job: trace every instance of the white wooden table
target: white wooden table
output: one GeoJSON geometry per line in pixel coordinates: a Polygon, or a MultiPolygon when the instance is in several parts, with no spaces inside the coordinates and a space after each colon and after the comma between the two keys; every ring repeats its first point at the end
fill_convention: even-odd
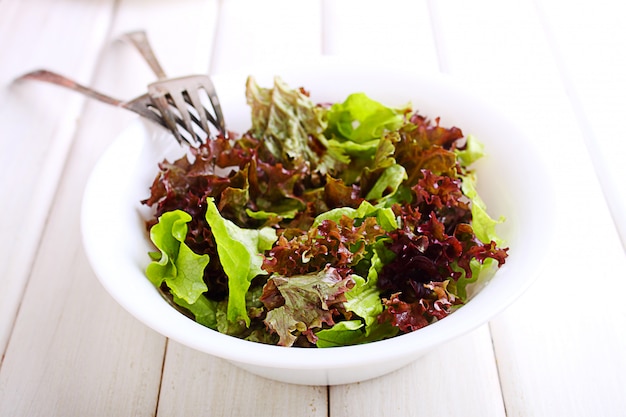
{"type": "Polygon", "coordinates": [[[623,124],[626,110],[626,14],[621,2],[564,0],[384,0],[0,0],[0,416],[7,416],[475,416],[626,416],[626,186],[626,137],[623,124]],[[53,86],[36,83],[12,84],[14,77],[40,67],[56,70],[123,99],[143,92],[154,76],[132,48],[117,41],[122,32],[146,29],[168,74],[173,76],[199,72],[222,73],[270,60],[292,60],[329,55],[388,61],[426,71],[449,73],[483,91],[485,96],[525,124],[549,160],[558,215],[554,220],[558,235],[550,261],[535,284],[522,298],[484,327],[447,344],[398,372],[359,384],[329,387],[292,386],[258,378],[221,360],[194,351],[154,333],[120,308],[98,283],[83,253],[78,222],[82,191],[91,168],[107,146],[135,116],[53,86]]]}

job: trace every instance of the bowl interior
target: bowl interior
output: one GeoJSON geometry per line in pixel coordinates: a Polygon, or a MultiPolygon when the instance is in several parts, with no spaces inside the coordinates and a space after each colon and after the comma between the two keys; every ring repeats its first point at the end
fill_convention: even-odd
{"type": "MultiPolygon", "coordinates": [[[[536,275],[549,243],[550,225],[550,186],[539,154],[522,130],[475,94],[446,77],[325,62],[294,68],[268,68],[250,71],[262,86],[270,86],[275,73],[292,86],[306,88],[315,102],[343,101],[351,92],[362,91],[387,105],[398,106],[411,102],[414,109],[431,118],[439,117],[443,126],[458,126],[467,134],[473,134],[485,145],[487,156],[476,164],[479,191],[493,217],[504,216],[507,221],[498,229],[510,248],[508,260],[487,286],[468,303],[446,319],[413,333],[388,340],[364,345],[326,349],[288,349],[249,342],[220,334],[189,320],[167,304],[143,274],[149,260],[147,253],[152,249],[143,222],[151,212],[139,202],[148,196],[148,189],[157,171],[157,163],[166,157],[170,160],[183,152],[167,132],[139,119],[120,135],[103,156],[93,171],[84,194],[82,214],[82,229],[86,251],[95,273],[109,293],[129,312],[151,328],[185,345],[239,363],[287,369],[313,369],[351,366],[366,363],[379,363],[415,354],[468,331],[484,323],[507,306],[528,287],[536,275]],[[346,354],[338,355],[336,349],[346,349],[346,354]]],[[[244,96],[246,73],[213,77],[230,130],[241,132],[248,130],[250,115],[244,96]]]]}

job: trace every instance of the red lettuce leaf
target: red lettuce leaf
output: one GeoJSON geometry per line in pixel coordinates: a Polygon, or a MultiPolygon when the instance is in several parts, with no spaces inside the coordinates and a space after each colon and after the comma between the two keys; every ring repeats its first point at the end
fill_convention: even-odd
{"type": "Polygon", "coordinates": [[[277,333],[280,339],[278,344],[284,346],[292,346],[300,336],[306,338],[300,342],[313,344],[318,340],[312,330],[322,328],[323,324],[329,327],[335,325],[334,316],[339,316],[344,303],[346,299],[344,293],[354,285],[354,281],[349,277],[344,278],[336,268],[328,267],[317,273],[287,277],[279,275],[272,275],[265,286],[261,300],[268,310],[265,322],[270,331],[277,333]]]}
{"type": "Polygon", "coordinates": [[[423,285],[424,294],[418,301],[408,302],[402,300],[399,293],[394,293],[388,298],[383,298],[383,302],[385,309],[379,317],[379,322],[390,322],[393,326],[397,327],[403,332],[411,332],[424,327],[436,320],[442,319],[451,313],[452,307],[461,303],[458,298],[447,290],[448,281],[434,282],[423,285]]]}
{"type": "Polygon", "coordinates": [[[284,234],[280,236],[273,248],[268,252],[263,267],[268,272],[287,276],[312,273],[320,271],[328,265],[332,265],[336,268],[346,270],[357,264],[365,255],[365,248],[385,233],[374,217],[367,217],[357,225],[355,219],[343,215],[339,223],[330,220],[324,220],[317,227],[311,228],[308,232],[295,236],[288,240],[284,234]]]}
{"type": "Polygon", "coordinates": [[[461,278],[470,279],[472,275],[471,260],[481,263],[490,258],[494,259],[500,267],[505,261],[508,249],[499,248],[495,242],[483,243],[476,236],[471,225],[471,213],[469,201],[461,191],[461,182],[451,177],[436,175],[429,171],[421,170],[421,177],[413,188],[414,200],[411,204],[393,206],[402,226],[388,235],[391,239],[387,246],[396,256],[393,260],[384,266],[379,274],[378,285],[383,295],[392,301],[386,302],[385,316],[407,316],[399,326],[404,330],[419,328],[424,322],[424,318],[434,314],[439,310],[429,310],[427,301],[433,296],[433,286],[439,283],[451,281],[455,282],[461,278]]]}
{"type": "Polygon", "coordinates": [[[448,129],[440,126],[438,117],[435,124],[416,113],[410,120],[411,123],[405,124],[399,131],[400,139],[396,144],[395,156],[397,163],[401,164],[406,169],[408,177],[406,184],[411,187],[422,177],[422,170],[427,170],[439,175],[455,176],[457,169],[457,163],[456,154],[452,151],[456,145],[463,137],[462,131],[454,127],[448,129]]]}

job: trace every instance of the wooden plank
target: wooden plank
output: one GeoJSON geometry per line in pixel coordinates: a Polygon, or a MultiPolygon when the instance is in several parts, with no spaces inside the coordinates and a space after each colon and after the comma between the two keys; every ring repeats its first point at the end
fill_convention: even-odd
{"type": "Polygon", "coordinates": [[[0,124],[4,127],[0,143],[0,163],[4,173],[0,178],[0,193],[2,200],[0,207],[0,228],[3,232],[3,238],[0,242],[0,276],[3,282],[3,290],[0,294],[0,354],[4,353],[45,222],[76,126],[76,120],[84,102],[83,98],[56,88],[43,88],[35,83],[12,84],[14,79],[25,72],[44,67],[67,73],[84,82],[90,79],[100,47],[110,22],[113,0],[97,0],[78,8],[75,2],[54,2],[34,0],[27,2],[8,0],[0,3],[0,54],[3,64],[0,68],[0,102],[0,124]],[[60,55],[54,54],[62,44],[64,53],[60,55]]]}
{"type": "Polygon", "coordinates": [[[626,284],[616,271],[623,271],[626,263],[620,242],[604,199],[566,90],[532,2],[528,1],[507,2],[487,1],[473,2],[449,1],[436,4],[436,29],[446,51],[447,71],[470,82],[523,124],[530,135],[528,139],[540,146],[549,165],[555,201],[555,241],[539,280],[525,296],[491,323],[492,333],[508,416],[548,416],[621,415],[626,408],[623,390],[626,365],[623,353],[626,349],[626,307],[620,302],[590,295],[599,283],[608,283],[610,294],[622,294],[626,289],[626,284]]]}
{"type": "Polygon", "coordinates": [[[623,23],[624,9],[620,4],[608,1],[589,3],[580,1],[568,2],[551,0],[537,3],[541,19],[575,113],[577,122],[583,133],[613,217],[620,233],[622,244],[626,249],[626,189],[623,185],[623,180],[626,176],[626,166],[623,162],[626,152],[626,144],[621,135],[623,116],[626,112],[626,64],[626,27],[623,23]],[[567,13],[562,12],[567,7],[567,13]]]}
{"type": "Polygon", "coordinates": [[[115,18],[115,24],[111,31],[111,42],[106,50],[111,56],[101,66],[102,72],[112,73],[106,84],[101,87],[116,94],[123,94],[128,98],[145,93],[147,84],[156,80],[155,76],[137,52],[131,47],[120,40],[124,33],[135,30],[145,30],[156,55],[168,77],[175,77],[208,72],[218,24],[218,1],[180,0],[175,5],[167,4],[152,4],[147,8],[145,3],[125,0],[121,2],[119,10],[115,18]],[[129,71],[119,71],[115,75],[114,68],[119,66],[119,61],[128,62],[129,71]]]}
{"type": "Polygon", "coordinates": [[[221,416],[254,416],[258,415],[279,416],[301,416],[322,417],[327,415],[327,387],[312,387],[275,382],[252,374],[225,361],[183,346],[173,341],[169,341],[168,346],[158,411],[158,416],[186,415],[221,416]]]}
{"type": "Polygon", "coordinates": [[[322,51],[321,40],[321,9],[319,0],[292,1],[288,0],[271,0],[262,2],[251,0],[229,0],[223,2],[219,22],[219,31],[216,41],[214,54],[211,63],[211,73],[226,73],[233,70],[246,71],[254,66],[268,64],[277,66],[281,63],[288,63],[320,55],[322,51]]]}
{"type": "MultiPolygon", "coordinates": [[[[330,408],[332,416],[406,416],[430,415],[445,416],[504,416],[504,411],[488,328],[484,325],[481,329],[444,345],[404,369],[371,381],[330,388],[330,408]]],[[[435,33],[431,25],[430,10],[426,1],[393,1],[384,3],[369,1],[350,1],[334,2],[325,2],[324,16],[325,52],[332,54],[363,59],[365,63],[379,60],[413,68],[418,72],[438,72],[442,58],[436,48],[435,33]]]]}
{"type": "MultiPolygon", "coordinates": [[[[127,123],[136,117],[130,113],[89,100],[81,116],[74,146],[50,215],[45,233],[0,374],[0,415],[64,415],[155,415],[165,348],[165,338],[153,332],[123,311],[101,287],[90,268],[83,253],[78,221],[83,188],[89,172],[100,155],[127,123]]],[[[155,38],[171,36],[177,41],[163,47],[154,41],[157,52],[165,50],[162,59],[165,69],[176,68],[179,56],[189,58],[188,64],[195,72],[206,68],[211,50],[203,50],[212,33],[201,24],[216,18],[216,2],[160,3],[149,8],[136,8],[135,2],[120,2],[111,31],[112,39],[101,39],[104,53],[93,85],[109,93],[122,97],[132,97],[135,89],[143,90],[154,77],[131,47],[116,41],[118,34],[142,27],[157,34],[155,38]],[[192,29],[169,27],[166,34],[160,31],[166,17],[178,22],[193,10],[192,29]],[[168,60],[168,48],[174,49],[192,35],[197,35],[199,41],[190,43],[195,49],[180,51],[168,60]]]]}
{"type": "MultiPolygon", "coordinates": [[[[51,215],[51,224],[47,230],[42,248],[48,255],[36,263],[7,352],[0,375],[0,416],[55,416],[122,415],[150,416],[154,413],[160,377],[160,368],[153,358],[163,358],[164,339],[134,320],[116,304],[97,282],[90,269],[80,245],[78,226],[76,220],[79,216],[80,196],[75,192],[89,167],[84,165],[82,171],[74,166],[67,171],[77,176],[77,180],[64,182],[63,204],[56,204],[51,215]]],[[[94,162],[86,157],[82,164],[94,162]]]]}
{"type": "MultiPolygon", "coordinates": [[[[168,346],[159,400],[158,415],[193,415],[198,414],[219,416],[226,415],[240,416],[264,414],[278,416],[307,415],[318,416],[327,415],[327,388],[289,385],[261,378],[235,367],[227,362],[190,349],[170,340],[168,346]]],[[[246,69],[266,61],[320,53],[319,8],[314,1],[296,2],[281,0],[261,3],[254,1],[222,1],[219,19],[219,28],[210,67],[212,73],[246,69]],[[291,31],[297,31],[295,36],[285,36],[291,31]]]]}
{"type": "Polygon", "coordinates": [[[380,63],[411,68],[419,72],[438,71],[439,65],[433,30],[430,21],[430,13],[427,0],[418,1],[392,0],[382,2],[374,0],[347,0],[339,1],[325,0],[323,12],[323,46],[325,55],[336,55],[361,62],[365,65],[380,63]]]}
{"type": "Polygon", "coordinates": [[[505,416],[496,367],[493,357],[493,353],[489,348],[491,341],[488,327],[486,325],[475,331],[447,343],[405,368],[383,377],[360,383],[334,387],[330,391],[331,415],[335,417],[364,416],[468,416],[505,416]]]}

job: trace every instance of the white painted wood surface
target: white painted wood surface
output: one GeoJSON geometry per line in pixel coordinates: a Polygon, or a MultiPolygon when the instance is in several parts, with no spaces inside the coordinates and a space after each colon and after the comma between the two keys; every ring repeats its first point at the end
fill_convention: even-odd
{"type": "Polygon", "coordinates": [[[6,0],[0,1],[0,156],[0,284],[0,416],[170,415],[375,416],[626,416],[626,304],[620,300],[626,289],[624,248],[626,196],[623,185],[625,148],[621,135],[621,115],[625,114],[626,32],[621,22],[624,15],[618,2],[513,1],[313,0],[185,0],[181,1],[109,0],[6,0]],[[172,76],[195,72],[225,73],[267,61],[289,61],[329,54],[367,61],[385,60],[424,71],[443,71],[470,83],[516,118],[523,120],[551,163],[558,214],[552,260],[534,286],[521,299],[487,325],[445,345],[398,372],[363,383],[326,388],[287,385],[258,378],[223,361],[189,349],[152,332],[121,309],[99,285],[83,254],[78,223],[81,195],[89,170],[107,146],[134,116],[52,86],[31,83],[11,84],[14,77],[40,66],[56,70],[120,98],[132,98],[155,78],[133,49],[117,40],[123,32],[146,28],[167,73],[172,76]]]}
{"type": "Polygon", "coordinates": [[[70,146],[84,99],[61,90],[42,90],[32,85],[12,85],[12,79],[26,72],[44,66],[58,71],[70,73],[83,82],[90,82],[97,58],[111,22],[113,1],[93,1],[89,7],[56,6],[53,2],[33,0],[28,2],[4,1],[0,4],[0,55],[3,63],[0,67],[0,124],[12,127],[4,130],[0,144],[0,161],[3,171],[0,180],[2,197],[0,229],[7,238],[0,242],[0,273],[4,287],[0,294],[0,349],[5,348],[36,253],[39,241],[70,146]],[[75,21],[71,26],[67,21],[75,21]]]}
{"type": "Polygon", "coordinates": [[[626,105],[626,30],[623,20],[626,15],[626,6],[609,1],[590,2],[578,1],[570,2],[549,1],[537,3],[538,13],[559,68],[561,77],[575,114],[577,126],[583,134],[610,209],[619,232],[622,237],[622,245],[626,247],[626,190],[622,182],[626,175],[626,165],[623,161],[626,154],[626,144],[619,132],[622,128],[626,105]],[[564,4],[567,8],[567,17],[562,16],[564,4]]]}

